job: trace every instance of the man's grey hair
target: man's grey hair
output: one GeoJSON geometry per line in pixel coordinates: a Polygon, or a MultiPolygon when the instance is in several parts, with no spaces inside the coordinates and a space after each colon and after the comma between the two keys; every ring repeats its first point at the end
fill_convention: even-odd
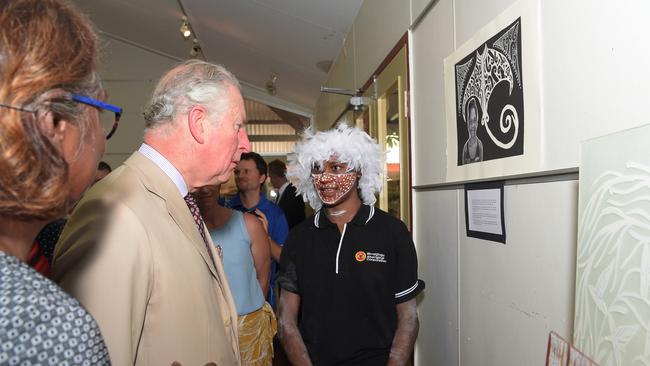
{"type": "Polygon", "coordinates": [[[185,113],[193,106],[199,105],[207,109],[209,116],[222,115],[229,106],[227,96],[229,86],[233,86],[240,90],[240,85],[236,77],[222,66],[199,60],[192,59],[184,62],[174,67],[163,76],[153,92],[151,100],[144,110],[145,132],[173,121],[178,113],[185,113]]]}

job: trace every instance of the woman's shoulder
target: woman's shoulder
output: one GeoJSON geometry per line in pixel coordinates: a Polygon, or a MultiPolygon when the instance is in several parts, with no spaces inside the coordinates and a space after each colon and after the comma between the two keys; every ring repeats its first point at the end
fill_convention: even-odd
{"type": "Polygon", "coordinates": [[[13,347],[0,349],[0,353],[7,352],[12,353],[3,355],[25,360],[35,360],[45,354],[49,357],[53,355],[45,347],[48,343],[55,347],[62,346],[71,351],[59,356],[58,362],[68,361],[67,355],[74,357],[81,355],[84,360],[87,356],[94,357],[99,364],[108,363],[108,355],[99,328],[94,320],[78,301],[69,295],[53,282],[46,278],[18,259],[0,251],[0,340],[3,345],[13,344],[13,347]],[[86,350],[92,350],[88,355],[86,350]]]}

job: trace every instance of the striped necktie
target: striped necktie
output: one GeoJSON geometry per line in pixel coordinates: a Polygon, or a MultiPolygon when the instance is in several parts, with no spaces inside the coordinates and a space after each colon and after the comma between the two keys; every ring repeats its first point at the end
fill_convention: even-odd
{"type": "Polygon", "coordinates": [[[186,203],[199,230],[199,232],[203,240],[207,250],[214,265],[214,259],[211,251],[209,247],[209,243],[207,239],[204,227],[204,223],[197,203],[193,195],[188,193],[184,199],[186,203]]]}

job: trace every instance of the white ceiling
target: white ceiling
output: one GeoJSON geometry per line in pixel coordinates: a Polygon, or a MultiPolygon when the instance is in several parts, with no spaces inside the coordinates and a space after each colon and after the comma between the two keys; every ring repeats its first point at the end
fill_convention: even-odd
{"type": "MultiPolygon", "coordinates": [[[[263,89],[273,73],[278,74],[276,98],[312,111],[318,97],[320,85],[326,81],[327,73],[315,66],[319,61],[335,60],[363,0],[180,0],[207,60],[225,65],[230,70],[243,82],[263,89]]],[[[179,30],[183,13],[178,0],[76,0],[77,5],[86,12],[104,35],[174,59],[188,59],[192,43],[181,38],[179,30]]]]}

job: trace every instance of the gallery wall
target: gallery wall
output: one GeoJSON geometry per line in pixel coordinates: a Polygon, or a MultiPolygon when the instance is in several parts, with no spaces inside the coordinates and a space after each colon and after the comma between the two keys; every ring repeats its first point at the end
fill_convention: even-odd
{"type": "MultiPolygon", "coordinates": [[[[579,141],[650,122],[650,118],[642,107],[650,94],[650,73],[645,72],[650,61],[650,45],[644,40],[650,33],[650,25],[645,19],[650,12],[650,4],[644,0],[627,1],[613,8],[604,1],[573,0],[569,1],[545,0],[540,2],[540,54],[542,86],[541,102],[542,107],[542,172],[577,167],[579,160],[579,141]]],[[[444,108],[444,85],[443,60],[511,4],[513,0],[498,0],[487,2],[472,0],[440,0],[412,32],[412,75],[415,124],[421,133],[416,134],[414,145],[416,155],[427,154],[433,161],[424,169],[417,169],[414,177],[414,186],[446,182],[446,132],[444,108]],[[433,141],[445,147],[445,154],[432,154],[427,150],[433,141]]]]}
{"type": "Polygon", "coordinates": [[[505,365],[544,364],[548,331],[554,330],[568,339],[572,337],[577,217],[577,172],[580,142],[586,139],[650,122],[643,108],[650,94],[650,45],[645,41],[650,33],[650,24],[643,19],[650,13],[650,4],[644,1],[628,1],[613,7],[608,1],[544,0],[540,2],[540,59],[542,128],[541,143],[541,170],[527,178],[506,180],[505,203],[507,241],[506,245],[470,238],[465,235],[463,185],[447,183],[447,152],[443,60],[515,1],[439,0],[427,13],[420,23],[414,25],[411,34],[411,74],[414,207],[414,234],[420,260],[420,275],[427,283],[427,290],[419,305],[421,329],[416,352],[416,365],[505,365]]]}
{"type": "MultiPolygon", "coordinates": [[[[102,41],[102,67],[100,71],[104,84],[109,96],[108,101],[123,108],[124,112],[121,119],[119,127],[114,136],[107,142],[105,154],[103,159],[114,168],[118,166],[136,150],[137,150],[142,142],[144,123],[142,112],[145,105],[148,101],[158,80],[167,69],[177,62],[176,60],[121,41],[103,36],[102,41]]],[[[106,114],[101,118],[111,117],[106,114]]]]}
{"type": "MultiPolygon", "coordinates": [[[[347,36],[344,44],[329,73],[325,86],[349,89],[359,89],[371,78],[373,73],[395,45],[407,31],[410,25],[423,11],[432,0],[409,0],[403,1],[383,0],[364,1],[347,36]]],[[[344,110],[350,97],[332,94],[321,93],[314,111],[314,125],[321,130],[329,128],[334,123],[344,110]]]]}

